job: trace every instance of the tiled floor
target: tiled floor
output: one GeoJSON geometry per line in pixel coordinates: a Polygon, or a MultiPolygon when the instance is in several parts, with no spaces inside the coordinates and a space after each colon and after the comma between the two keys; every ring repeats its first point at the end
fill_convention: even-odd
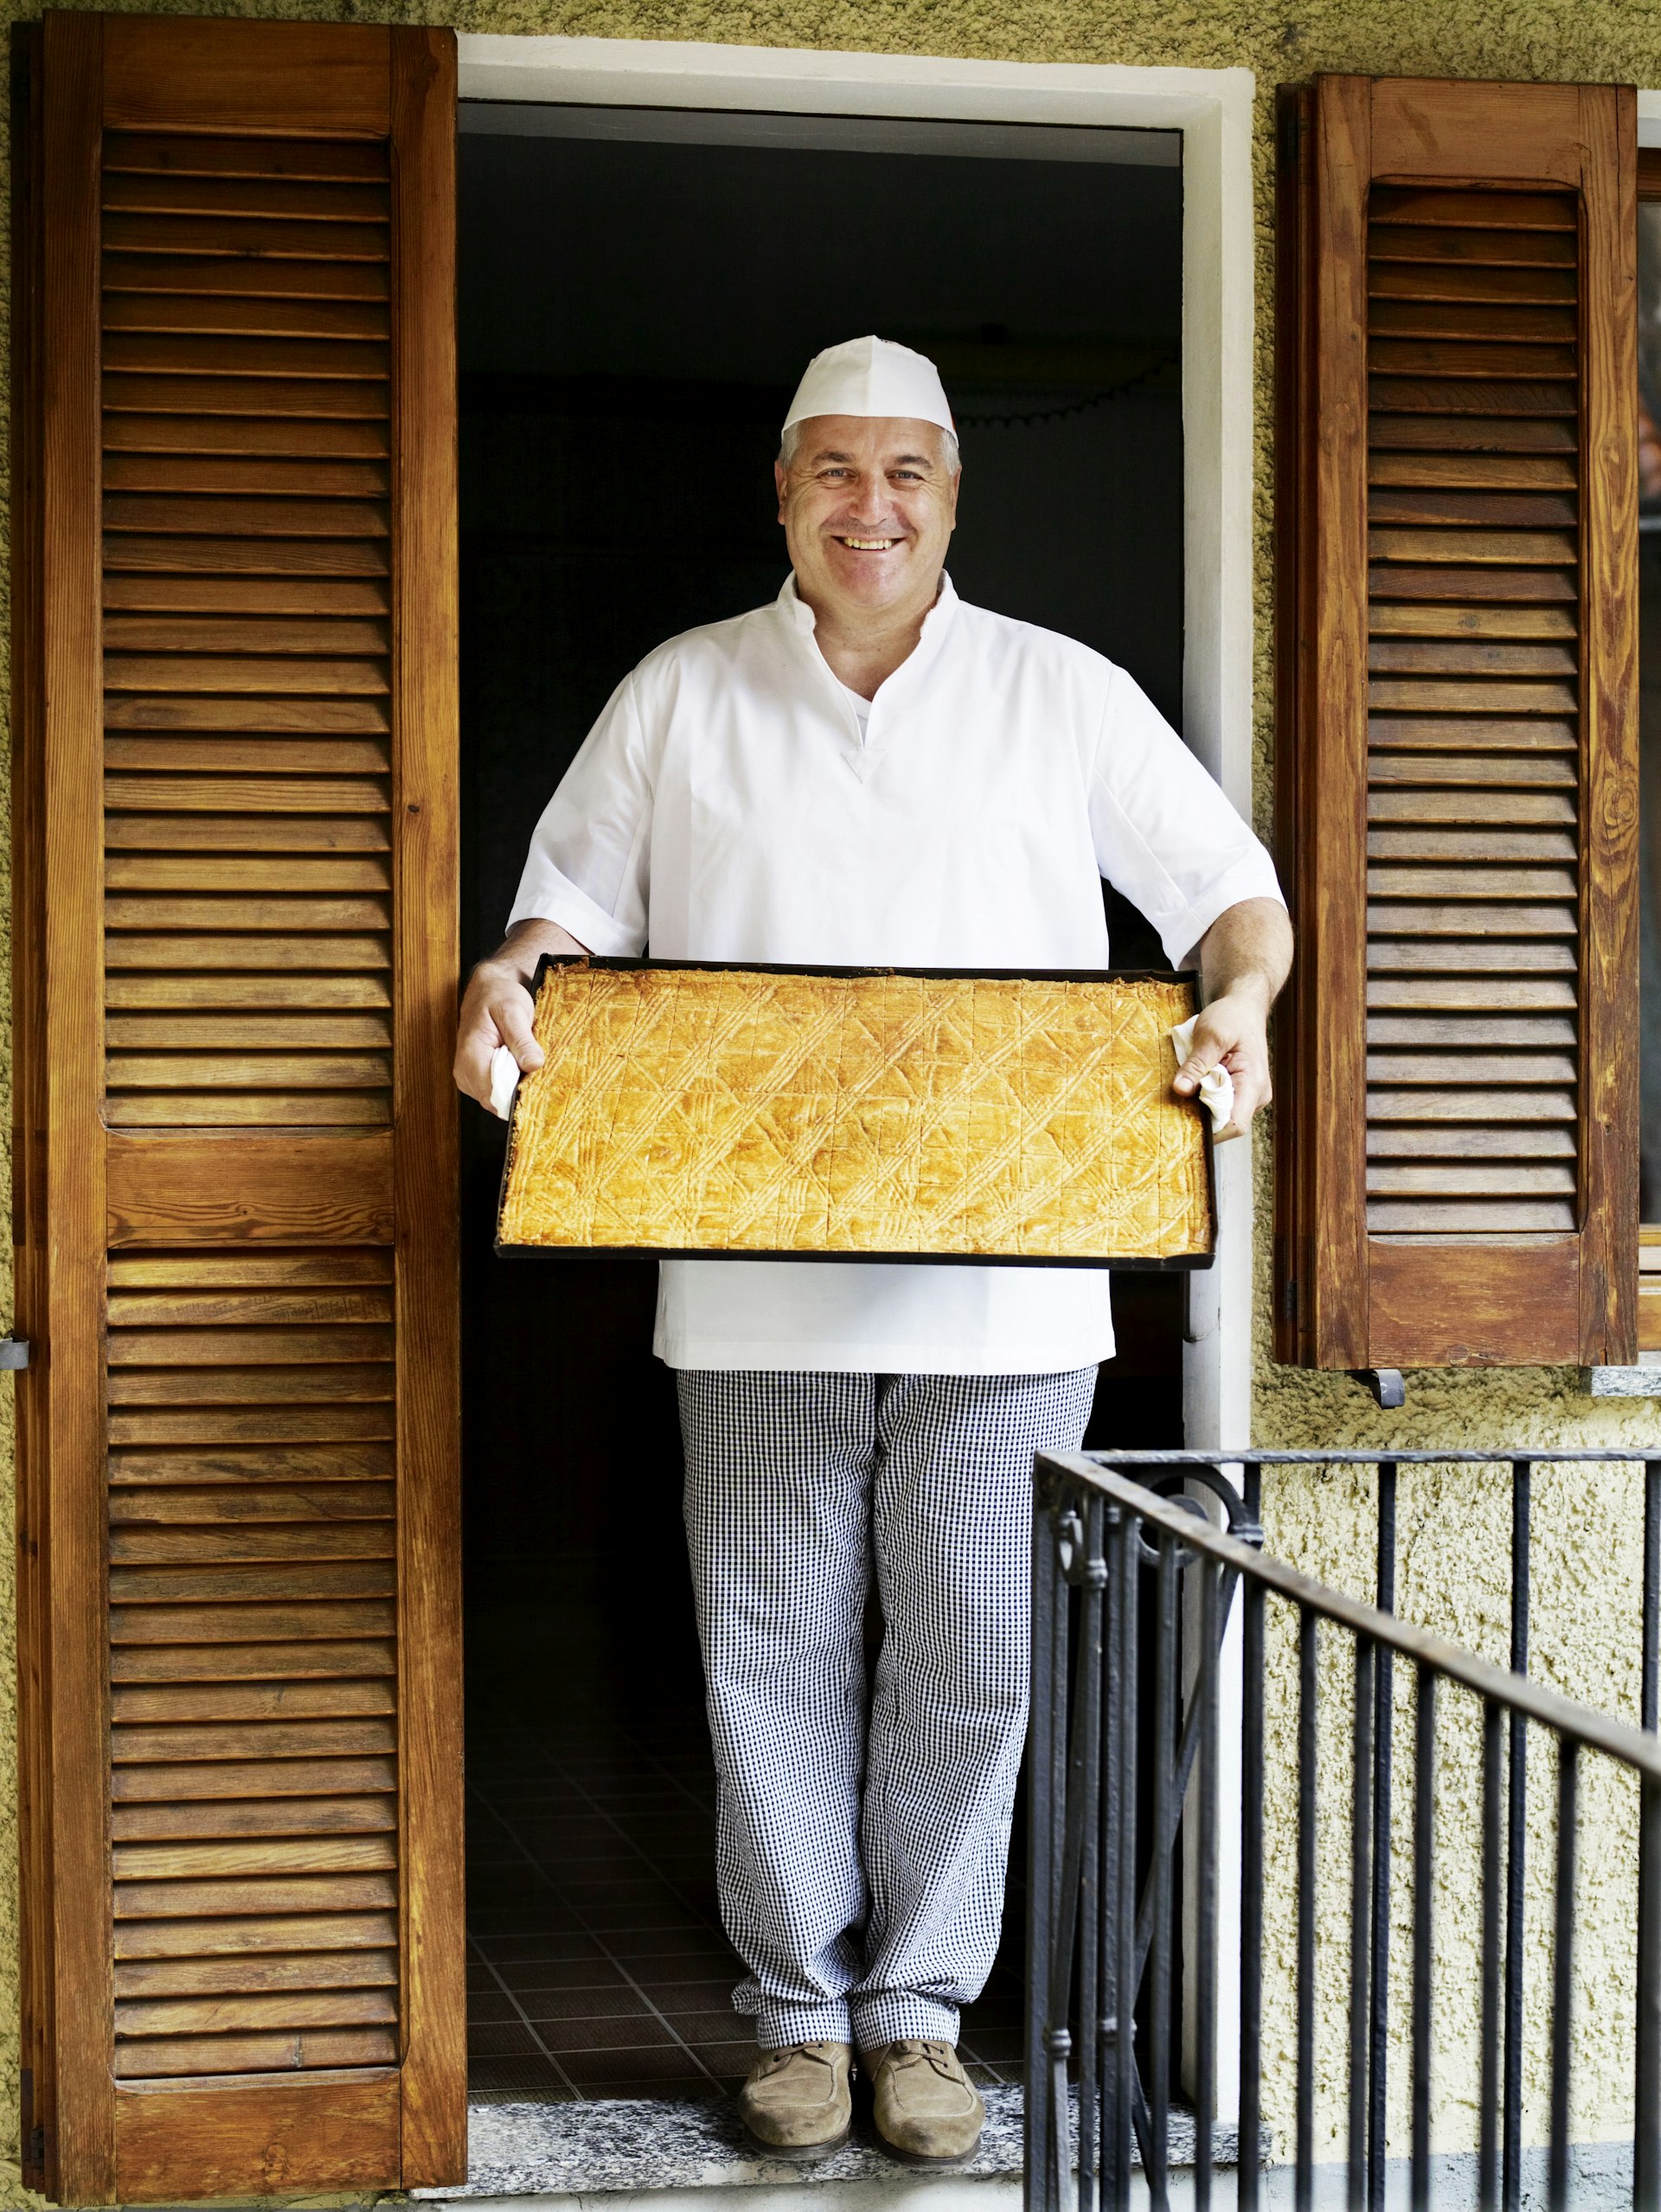
{"type": "MultiPolygon", "coordinates": [[[[475,2101],[707,2096],[732,2088],[754,2060],[748,2021],[732,2011],[731,1990],[742,1971],[721,1931],[714,1880],[714,1781],[701,1707],[679,1667],[667,1670],[682,1694],[645,1701],[606,1666],[607,1625],[577,1591],[553,1608],[548,1645],[527,1668],[524,1622],[510,1639],[521,1664],[488,1669],[489,1686],[471,1698],[469,1747],[470,2088],[475,2101]]],[[[983,2081],[1016,2080],[1021,2044],[1020,1901],[1011,1895],[1004,1956],[982,2000],[965,2016],[965,2060],[983,2081]]]]}

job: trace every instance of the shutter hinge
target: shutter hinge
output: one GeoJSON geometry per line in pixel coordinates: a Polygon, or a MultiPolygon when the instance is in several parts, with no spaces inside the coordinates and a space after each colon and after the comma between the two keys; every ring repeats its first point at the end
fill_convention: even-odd
{"type": "Polygon", "coordinates": [[[1351,1371],[1353,1377],[1369,1390],[1380,1407],[1385,1409],[1397,1409],[1405,1406],[1405,1379],[1401,1370],[1387,1368],[1369,1368],[1351,1371]]]}
{"type": "Polygon", "coordinates": [[[36,2125],[30,2132],[28,2140],[28,2152],[27,2164],[36,2174],[43,2172],[46,2160],[46,2131],[43,2125],[36,2125]]]}
{"type": "Polygon", "coordinates": [[[1298,1315],[1298,1284],[1295,1278],[1288,1277],[1283,1282],[1281,1288],[1281,1316],[1286,1322],[1295,1322],[1298,1315]]]}
{"type": "Polygon", "coordinates": [[[0,1337],[0,1370],[9,1369],[20,1370],[27,1369],[30,1362],[30,1344],[29,1340],[9,1337],[0,1337]]]}

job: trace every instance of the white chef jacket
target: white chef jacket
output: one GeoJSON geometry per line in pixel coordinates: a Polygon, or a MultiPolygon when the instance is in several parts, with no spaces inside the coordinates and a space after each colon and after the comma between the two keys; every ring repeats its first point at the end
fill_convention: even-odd
{"type": "MultiPolygon", "coordinates": [[[[613,694],[537,824],[510,920],[552,920],[597,954],[717,960],[1022,970],[1105,968],[1110,954],[1099,878],[1105,876],[1149,917],[1173,962],[1184,960],[1217,916],[1242,899],[1280,896],[1269,856],[1129,675],[1076,640],[963,604],[946,577],[914,652],[875,692],[863,739],[853,702],[816,646],[814,618],[789,579],[773,605],[672,638],[645,658],[613,694]]],[[[1089,1268],[720,1260],[662,1262],[654,1350],[674,1368],[982,1374],[1065,1372],[1112,1355],[1108,1273],[1089,1268]]]]}

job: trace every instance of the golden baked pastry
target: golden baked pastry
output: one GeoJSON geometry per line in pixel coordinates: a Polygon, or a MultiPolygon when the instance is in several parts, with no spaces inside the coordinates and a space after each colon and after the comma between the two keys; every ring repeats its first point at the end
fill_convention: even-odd
{"type": "Polygon", "coordinates": [[[549,967],[537,995],[534,1028],[548,1059],[517,1090],[498,1230],[498,1246],[1068,1260],[1179,1260],[1209,1254],[1213,1231],[1201,1109],[1170,1094],[1175,1061],[1166,1032],[1194,1010],[1191,987],[1173,980],[1055,981],[606,967],[583,963],[549,967]]]}

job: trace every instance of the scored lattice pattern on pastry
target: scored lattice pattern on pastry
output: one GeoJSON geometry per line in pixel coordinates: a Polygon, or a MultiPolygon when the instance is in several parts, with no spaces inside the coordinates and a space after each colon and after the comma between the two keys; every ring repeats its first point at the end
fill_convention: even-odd
{"type": "Polygon", "coordinates": [[[548,1058],[517,1089],[498,1237],[500,1246],[1033,1260],[1169,1260],[1208,1253],[1212,1242],[1208,1177],[1199,1111],[1170,1095],[1175,1059],[1165,1032],[1194,1010],[1190,986],[1177,980],[948,978],[891,974],[838,976],[575,965],[549,969],[536,999],[535,1032],[548,1058]]]}

